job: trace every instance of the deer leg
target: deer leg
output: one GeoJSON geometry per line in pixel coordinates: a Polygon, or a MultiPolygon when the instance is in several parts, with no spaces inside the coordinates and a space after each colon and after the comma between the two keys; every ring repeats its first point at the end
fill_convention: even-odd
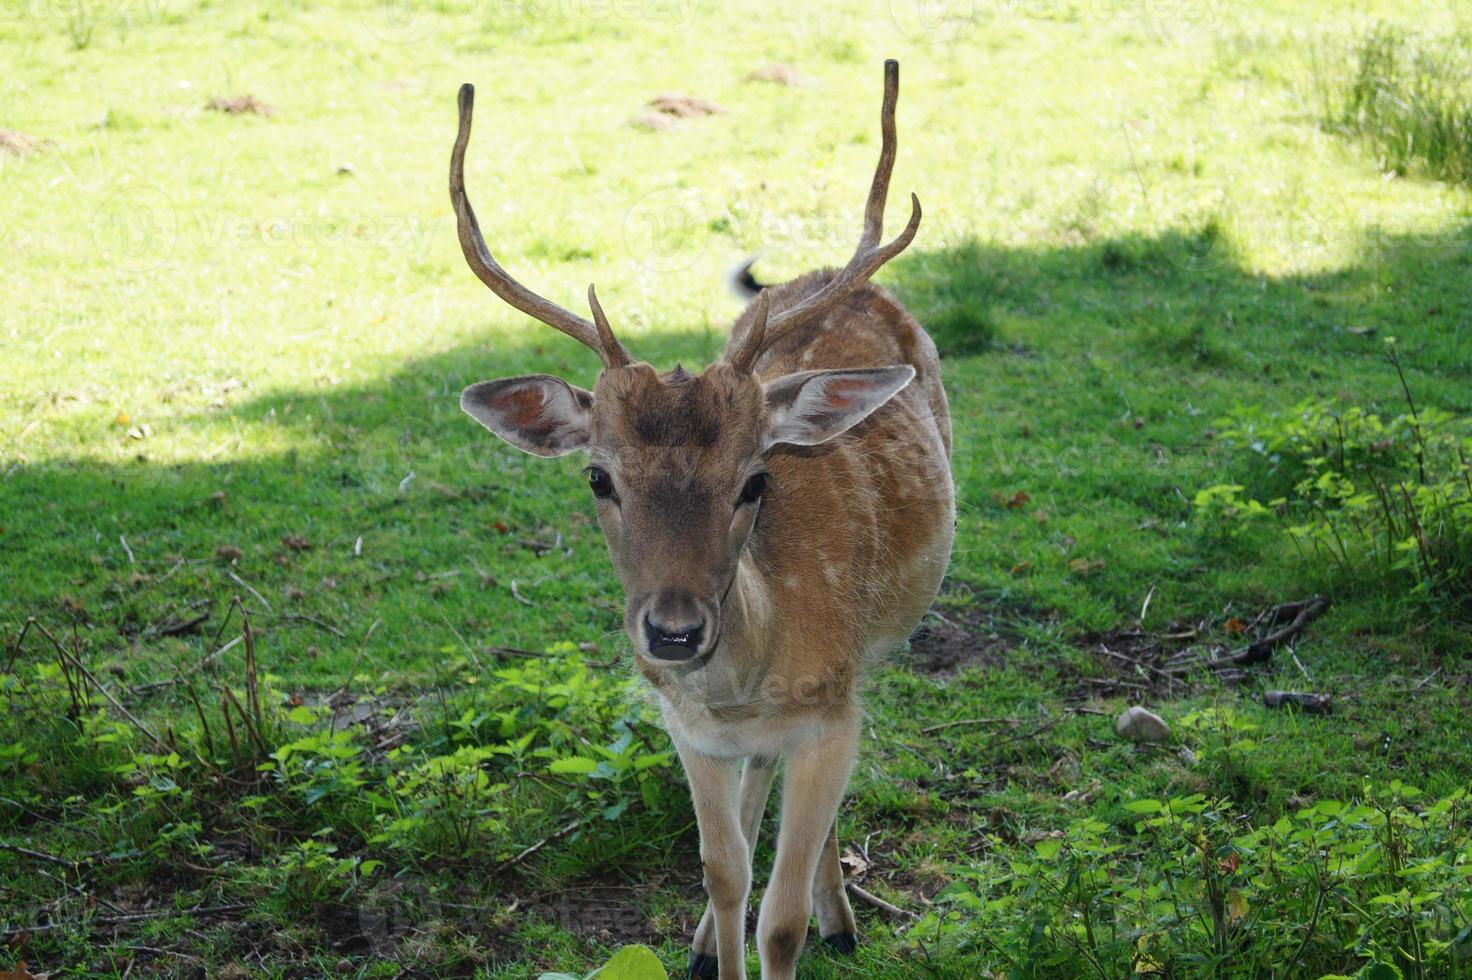
{"type": "Polygon", "coordinates": [[[820,935],[824,942],[840,953],[852,954],[857,946],[857,931],[855,921],[845,889],[843,868],[841,864],[835,825],[830,831],[823,847],[813,885],[813,897],[820,935]]]}
{"type": "MultiPolygon", "coordinates": [[[[775,757],[753,756],[747,758],[741,779],[739,809],[740,825],[747,849],[748,868],[755,852],[759,830],[776,769],[775,757]]],[[[714,903],[709,900],[693,941],[689,977],[713,980],[717,975],[719,961],[716,949],[714,903]]]]}
{"type": "Polygon", "coordinates": [[[796,962],[804,944],[812,908],[815,877],[841,801],[856,754],[859,720],[855,714],[839,719],[822,732],[789,751],[784,778],[780,826],[773,872],[761,905],[757,933],[764,980],[794,980],[796,962]]]}
{"type": "MultiPolygon", "coordinates": [[[[712,914],[719,980],[745,980],[745,908],[751,880],[751,864],[739,819],[740,771],[735,760],[718,758],[701,753],[676,741],[676,747],[687,777],[698,825],[705,886],[712,914]]],[[[692,974],[697,965],[692,961],[692,974]]]]}

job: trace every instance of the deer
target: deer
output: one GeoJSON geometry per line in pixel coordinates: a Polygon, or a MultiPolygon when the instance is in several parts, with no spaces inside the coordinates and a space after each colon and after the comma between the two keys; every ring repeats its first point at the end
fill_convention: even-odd
{"type": "Polygon", "coordinates": [[[707,905],[693,937],[689,977],[745,978],[745,917],[758,832],[780,762],[783,778],[774,864],[760,904],[756,940],[764,980],[792,979],[815,912],[821,939],[840,954],[854,953],[859,939],[840,861],[836,819],[855,762],[864,718],[859,689],[871,668],[902,648],[935,599],[949,563],[955,519],[950,417],[937,348],[917,320],[870,277],[914,240],[922,214],[916,195],[904,231],[884,244],[883,219],[896,150],[897,61],[885,61],[880,156],[866,202],[858,247],[843,268],[817,270],[782,284],[762,285],[743,269],[749,301],[733,325],[722,357],[697,374],[634,360],[615,335],[591,284],[586,295],[592,322],[530,291],[502,268],[487,247],[464,187],[464,159],[471,129],[474,88],[461,86],[449,182],[462,252],[475,275],[506,304],[590,347],[603,364],[591,392],[552,375],[534,374],[471,384],[460,397],[462,411],[513,447],[542,458],[583,452],[593,507],[624,595],[623,630],[682,766],[695,812],[707,905]]]}

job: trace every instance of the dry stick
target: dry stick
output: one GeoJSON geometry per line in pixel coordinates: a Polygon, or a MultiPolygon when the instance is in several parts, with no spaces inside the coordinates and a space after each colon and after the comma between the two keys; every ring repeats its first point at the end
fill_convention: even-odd
{"type": "Polygon", "coordinates": [[[210,654],[202,658],[184,672],[184,676],[190,676],[212,661],[243,641],[243,635],[239,635],[210,654]]]}
{"type": "Polygon", "coordinates": [[[1419,691],[1427,684],[1438,676],[1442,671],[1443,667],[1437,667],[1434,671],[1423,678],[1413,686],[1412,691],[1419,691]]]}
{"type": "Polygon", "coordinates": [[[513,857],[502,862],[496,866],[493,873],[503,871],[515,866],[547,845],[568,836],[583,825],[583,820],[579,819],[572,822],[550,835],[531,845],[513,857]]]}
{"type": "Polygon", "coordinates": [[[14,672],[14,664],[18,657],[29,630],[38,622],[34,617],[28,617],[17,638],[12,646],[10,655],[7,661],[5,673],[9,674],[14,672]]]}
{"type": "Polygon", "coordinates": [[[233,571],[233,570],[226,568],[226,575],[249,592],[261,603],[268,612],[274,612],[268,601],[257,591],[242,579],[233,571]]]}
{"type": "Polygon", "coordinates": [[[238,714],[244,727],[247,739],[254,744],[259,751],[262,759],[268,758],[270,754],[265,745],[262,737],[255,727],[250,716],[242,706],[230,687],[226,685],[221,689],[225,698],[238,714]]]}
{"type": "Polygon", "coordinates": [[[1330,607],[1330,600],[1324,596],[1315,596],[1303,604],[1291,622],[1245,648],[1227,656],[1207,661],[1206,666],[1215,669],[1248,665],[1261,662],[1269,658],[1274,649],[1296,636],[1311,622],[1325,612],[1330,607]]]}
{"type": "Polygon", "coordinates": [[[1058,719],[1053,719],[1029,731],[994,742],[988,743],[988,747],[992,748],[1032,738],[1049,730],[1057,725],[1058,719]]]}
{"type": "Polygon", "coordinates": [[[157,629],[156,634],[162,637],[175,636],[190,632],[208,621],[210,613],[206,612],[187,620],[167,625],[157,629]]]}
{"type": "Polygon", "coordinates": [[[192,682],[185,677],[176,667],[177,682],[183,685],[193,704],[201,724],[205,747],[210,757],[214,757],[215,751],[211,730],[196,691],[192,682]]]}
{"type": "Polygon", "coordinates": [[[233,722],[231,721],[228,703],[223,693],[220,699],[220,707],[231,750],[232,760],[232,768],[238,770],[240,767],[240,761],[239,742],[235,732],[233,722]]]}
{"type": "MultiPolygon", "coordinates": [[[[376,618],[365,632],[363,639],[359,643],[358,651],[338,692],[334,695],[334,699],[344,699],[348,698],[352,680],[366,652],[366,646],[371,637],[381,623],[381,618],[376,618]]],[[[335,732],[336,728],[336,713],[334,713],[329,726],[329,732],[335,732]]]]}
{"type": "Polygon", "coordinates": [[[240,608],[245,646],[245,676],[247,701],[253,715],[257,736],[257,741],[262,743],[265,726],[262,708],[260,703],[253,635],[249,618],[243,604],[237,595],[234,600],[240,608]]]}
{"type": "Polygon", "coordinates": [[[1425,465],[1426,444],[1422,434],[1419,415],[1395,347],[1393,345],[1388,348],[1388,357],[1395,369],[1410,409],[1413,422],[1412,430],[1418,445],[1417,456],[1418,470],[1421,484],[1427,484],[1425,465]]]}
{"type": "Polygon", "coordinates": [[[862,901],[884,912],[890,916],[899,919],[918,920],[921,916],[899,907],[883,899],[852,882],[848,882],[846,886],[849,892],[862,901]]]}
{"type": "Polygon", "coordinates": [[[954,727],[1010,723],[1015,723],[1016,719],[982,718],[950,721],[921,729],[921,734],[928,734],[954,727]]]}
{"type": "Polygon", "coordinates": [[[16,845],[0,842],[0,850],[30,859],[53,864],[70,869],[75,869],[79,862],[63,858],[49,853],[33,850],[16,845]]]}
{"type": "Polygon", "coordinates": [[[116,914],[126,914],[125,910],[101,896],[92,894],[81,887],[39,868],[35,870],[43,876],[57,883],[85,900],[100,904],[116,914]]]}
{"type": "Polygon", "coordinates": [[[211,653],[201,658],[176,677],[138,685],[130,689],[134,694],[175,684],[191,676],[205,666],[243,641],[243,635],[238,635],[231,640],[211,653]]]}
{"type": "Polygon", "coordinates": [[[287,621],[294,621],[307,623],[318,627],[330,633],[339,638],[345,638],[345,634],[338,628],[322,620],[312,616],[304,614],[289,614],[284,617],[287,621]]]}
{"type": "Polygon", "coordinates": [[[1111,650],[1101,644],[1097,647],[1098,651],[1109,657],[1132,665],[1154,673],[1171,682],[1179,680],[1168,672],[1138,659],[1111,650]]]}
{"type": "Polygon", "coordinates": [[[517,648],[501,646],[488,646],[483,651],[498,656],[504,656],[527,659],[546,659],[545,654],[517,648]]]}
{"type": "Polygon", "coordinates": [[[67,651],[45,627],[38,622],[36,626],[53,645],[60,656],[67,660],[97,689],[115,710],[166,754],[173,750],[121,704],[81,662],[77,657],[67,651]]]}

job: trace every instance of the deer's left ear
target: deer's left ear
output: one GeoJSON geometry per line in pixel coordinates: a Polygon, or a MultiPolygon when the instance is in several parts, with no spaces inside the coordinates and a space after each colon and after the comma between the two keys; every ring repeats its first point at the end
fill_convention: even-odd
{"type": "Polygon", "coordinates": [[[893,367],[806,371],[786,375],[764,385],[767,416],[764,448],[780,443],[809,446],[826,442],[860,422],[906,386],[915,376],[915,369],[907,364],[893,367]]]}
{"type": "Polygon", "coordinates": [[[488,429],[515,447],[537,456],[556,457],[587,448],[589,440],[589,419],[593,401],[592,393],[550,375],[531,375],[477,383],[465,389],[460,400],[461,408],[488,429]]]}

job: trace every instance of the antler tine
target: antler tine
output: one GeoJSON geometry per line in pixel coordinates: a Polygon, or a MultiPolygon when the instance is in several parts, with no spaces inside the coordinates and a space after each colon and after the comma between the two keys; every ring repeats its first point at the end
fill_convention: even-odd
{"type": "Polygon", "coordinates": [[[508,305],[570,336],[599,354],[605,366],[616,366],[615,362],[628,363],[628,355],[613,337],[600,308],[594,307],[595,316],[603,322],[598,326],[529,290],[505,271],[489,252],[464,187],[464,156],[470,135],[473,111],[474,87],[468,83],[461,86],[458,97],[459,127],[451,158],[449,181],[450,194],[457,217],[458,237],[467,263],[480,280],[508,305]]]}
{"type": "Polygon", "coordinates": [[[912,212],[906,228],[893,240],[882,247],[883,217],[897,146],[895,115],[898,96],[898,61],[889,58],[885,63],[885,83],[881,114],[882,143],[880,156],[865,208],[864,225],[857,249],[848,264],[822,288],[798,304],[772,317],[768,325],[769,330],[795,326],[813,319],[841,301],[866,281],[882,266],[905,249],[912,241],[918,229],[922,214],[918,197],[911,193],[912,212]]]}
{"type": "Polygon", "coordinates": [[[727,361],[737,370],[746,373],[752,372],[766,333],[770,298],[768,290],[762,289],[755,298],[753,319],[738,349],[727,357],[727,361]]]}
{"type": "Polygon", "coordinates": [[[897,141],[895,115],[898,96],[898,62],[894,59],[886,59],[884,66],[884,90],[881,111],[881,152],[865,208],[864,229],[860,239],[860,249],[871,248],[879,243],[882,233],[884,212],[889,184],[896,155],[896,145],[897,141]]]}
{"type": "Polygon", "coordinates": [[[594,322],[599,342],[599,348],[607,367],[627,366],[630,362],[630,357],[626,350],[614,335],[604,312],[596,296],[594,284],[589,283],[588,292],[588,302],[594,318],[594,322]]]}

